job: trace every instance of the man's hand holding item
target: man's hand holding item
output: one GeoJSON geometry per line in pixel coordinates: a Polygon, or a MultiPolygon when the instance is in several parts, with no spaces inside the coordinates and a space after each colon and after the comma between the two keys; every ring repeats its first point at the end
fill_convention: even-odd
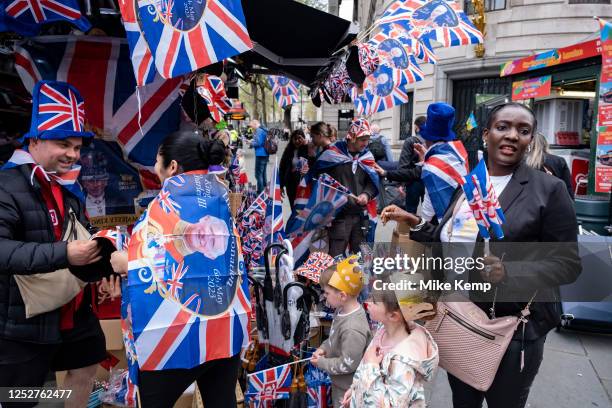
{"type": "Polygon", "coordinates": [[[97,262],[101,259],[100,248],[97,241],[93,240],[86,241],[82,240],[75,240],[77,241],[72,241],[67,244],[67,256],[69,264],[73,266],[82,266],[91,264],[97,262]]]}

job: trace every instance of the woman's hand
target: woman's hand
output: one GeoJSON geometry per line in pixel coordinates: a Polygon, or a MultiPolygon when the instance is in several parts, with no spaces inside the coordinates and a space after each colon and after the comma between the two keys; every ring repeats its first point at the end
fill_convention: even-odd
{"type": "Polygon", "coordinates": [[[126,251],[114,251],[111,255],[110,263],[115,273],[119,274],[123,277],[127,277],[128,267],[128,256],[126,251]]]}
{"type": "Polygon", "coordinates": [[[390,220],[407,223],[411,227],[416,226],[420,221],[420,217],[417,216],[402,209],[395,205],[392,205],[385,207],[381,213],[381,219],[384,225],[390,220]]]}
{"type": "Polygon", "coordinates": [[[342,407],[348,408],[350,404],[350,402],[352,395],[352,388],[349,388],[344,395],[342,400],[341,403],[342,407]]]}
{"type": "Polygon", "coordinates": [[[319,348],[313,353],[311,363],[316,367],[318,364],[320,358],[325,356],[325,352],[323,349],[319,348]]]}
{"type": "Polygon", "coordinates": [[[493,255],[489,255],[484,258],[483,262],[485,266],[481,272],[482,279],[486,282],[494,283],[498,283],[502,281],[506,276],[505,269],[502,263],[503,255],[501,259],[493,255]]]}
{"type": "Polygon", "coordinates": [[[121,298],[121,278],[115,275],[111,275],[107,280],[107,278],[103,278],[98,287],[98,291],[100,295],[101,301],[102,301],[108,296],[112,302],[115,298],[121,298]]]}
{"type": "Polygon", "coordinates": [[[379,176],[385,177],[386,173],[386,172],[381,166],[376,163],[374,163],[373,167],[376,172],[377,172],[379,176]]]}
{"type": "Polygon", "coordinates": [[[364,354],[363,359],[364,362],[370,364],[379,365],[382,361],[384,355],[381,351],[380,347],[372,345],[366,350],[364,354]]]}

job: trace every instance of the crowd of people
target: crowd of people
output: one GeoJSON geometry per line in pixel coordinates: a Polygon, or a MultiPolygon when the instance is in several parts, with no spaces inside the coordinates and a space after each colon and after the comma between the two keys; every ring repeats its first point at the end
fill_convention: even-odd
{"type": "MultiPolygon", "coordinates": [[[[53,305],[31,317],[27,293],[19,283],[23,278],[67,271],[84,283],[105,280],[118,297],[117,277],[128,278],[131,250],[113,250],[99,240],[63,239],[70,223],[78,223],[94,234],[75,183],[81,147],[91,141],[93,135],[85,130],[83,117],[50,129],[38,125],[38,106],[33,106],[33,127],[0,173],[0,304],[0,387],[42,387],[49,371],[68,370],[63,387],[74,391],[66,407],[86,407],[97,365],[106,357],[104,335],[92,308],[91,290],[80,290],[66,304],[53,305]]],[[[399,160],[395,161],[387,138],[365,119],[354,119],[344,139],[338,139],[336,129],[322,122],[292,132],[279,164],[280,183],[293,210],[297,204],[299,181],[327,174],[350,192],[350,198],[327,227],[329,255],[336,258],[358,253],[368,234],[368,208],[379,195],[385,179],[402,183],[405,201],[384,207],[380,213],[381,222],[395,221],[409,225],[411,239],[429,245],[436,243],[481,243],[477,222],[462,189],[458,187],[440,214],[420,177],[432,147],[455,141],[453,106],[437,102],[415,121],[415,134],[404,141],[399,160]]],[[[409,302],[396,290],[373,290],[365,301],[360,301],[365,273],[350,259],[336,262],[324,271],[319,283],[328,306],[335,310],[329,336],[314,353],[311,363],[331,376],[333,401],[335,407],[426,407],[424,383],[432,379],[440,358],[438,345],[423,323],[437,313],[434,302],[425,297],[409,302]],[[372,334],[370,321],[380,323],[372,334]]],[[[556,177],[567,178],[566,167],[547,152],[538,134],[535,114],[525,105],[510,103],[493,108],[484,127],[485,162],[506,220],[502,226],[505,242],[576,242],[577,224],[569,187],[556,177]]],[[[489,407],[523,408],[543,358],[545,335],[559,323],[558,302],[533,302],[527,323],[514,334],[488,391],[483,391],[448,373],[454,408],[481,407],[485,399],[489,407]]],[[[187,368],[139,372],[140,403],[142,407],[170,407],[190,384],[197,382],[207,408],[237,406],[234,390],[240,366],[240,354],[233,349],[223,353],[208,352],[198,365],[187,368]]],[[[169,135],[159,148],[155,171],[161,182],[205,176],[220,196],[228,192],[221,179],[233,160],[232,143],[238,137],[233,130],[218,132],[213,141],[189,132],[169,135]]],[[[491,283],[502,291],[529,285],[541,293],[554,292],[558,286],[574,281],[580,272],[580,259],[568,253],[553,253],[547,262],[513,263],[491,253],[484,253],[485,270],[469,272],[470,281],[491,283]]],[[[226,252],[231,239],[238,239],[235,226],[211,217],[205,208],[193,208],[196,223],[156,221],[150,229],[164,232],[166,227],[178,239],[169,250],[177,260],[195,252],[211,260],[226,252]]],[[[269,160],[265,128],[255,119],[248,124],[253,130],[257,191],[262,191],[268,184],[266,170],[269,160]]],[[[487,314],[492,307],[498,317],[520,315],[525,303],[475,302],[487,314]]],[[[36,86],[35,93],[43,86],[80,96],[75,88],[59,81],[36,86]]],[[[222,338],[208,337],[207,350],[224,347],[222,338]]],[[[231,344],[242,343],[243,331],[233,330],[231,344]]],[[[391,272],[380,277],[385,283],[397,279],[397,273],[391,272]]],[[[134,230],[132,240],[142,242],[142,230],[134,230]]],[[[2,402],[7,407],[28,405],[2,402]]]]}

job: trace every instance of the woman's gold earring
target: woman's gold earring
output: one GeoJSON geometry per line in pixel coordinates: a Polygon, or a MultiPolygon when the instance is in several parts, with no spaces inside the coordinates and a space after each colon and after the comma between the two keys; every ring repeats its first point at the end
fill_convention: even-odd
{"type": "Polygon", "coordinates": [[[532,150],[532,145],[531,142],[528,146],[527,150],[529,154],[532,150]]]}
{"type": "Polygon", "coordinates": [[[487,142],[484,138],[483,141],[483,148],[485,148],[486,150],[487,146],[487,142]]]}

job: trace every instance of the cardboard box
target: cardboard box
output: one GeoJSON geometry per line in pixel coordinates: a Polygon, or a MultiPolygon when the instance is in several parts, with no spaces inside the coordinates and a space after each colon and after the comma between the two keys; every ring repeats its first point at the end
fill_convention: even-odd
{"type": "Polygon", "coordinates": [[[124,346],[122,333],[121,328],[121,319],[111,319],[109,320],[100,320],[100,324],[104,333],[106,340],[106,350],[123,350],[124,346]]]}

